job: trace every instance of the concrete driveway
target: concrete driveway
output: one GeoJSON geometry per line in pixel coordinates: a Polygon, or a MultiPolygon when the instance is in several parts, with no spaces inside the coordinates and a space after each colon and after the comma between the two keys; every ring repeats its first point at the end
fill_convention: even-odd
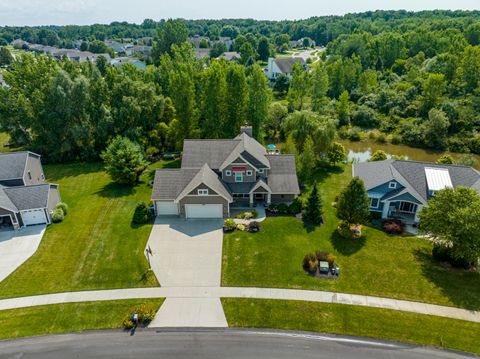
{"type": "Polygon", "coordinates": [[[222,257],[222,244],[223,236],[222,229],[223,221],[219,219],[202,219],[188,220],[175,217],[158,217],[153,227],[147,246],[151,246],[152,254],[150,258],[151,266],[161,285],[170,287],[187,286],[220,286],[222,257]]]}
{"type": "Polygon", "coordinates": [[[0,282],[2,281],[35,253],[40,243],[46,228],[46,225],[39,225],[25,228],[18,231],[10,230],[0,230],[0,282]]]}

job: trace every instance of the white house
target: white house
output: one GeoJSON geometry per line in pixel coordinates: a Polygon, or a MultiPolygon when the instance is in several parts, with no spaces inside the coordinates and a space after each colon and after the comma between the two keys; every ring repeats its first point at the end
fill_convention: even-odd
{"type": "Polygon", "coordinates": [[[306,63],[304,59],[299,57],[291,57],[287,58],[268,58],[267,77],[271,80],[275,80],[279,75],[283,74],[290,78],[292,77],[293,68],[294,64],[298,63],[302,64],[302,66],[306,67],[306,63]]]}

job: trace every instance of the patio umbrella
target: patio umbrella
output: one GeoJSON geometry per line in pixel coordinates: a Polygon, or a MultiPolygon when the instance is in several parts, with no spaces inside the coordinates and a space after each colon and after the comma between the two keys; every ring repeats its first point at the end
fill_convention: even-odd
{"type": "Polygon", "coordinates": [[[271,150],[276,149],[276,145],[272,144],[269,144],[267,147],[267,149],[271,150]]]}

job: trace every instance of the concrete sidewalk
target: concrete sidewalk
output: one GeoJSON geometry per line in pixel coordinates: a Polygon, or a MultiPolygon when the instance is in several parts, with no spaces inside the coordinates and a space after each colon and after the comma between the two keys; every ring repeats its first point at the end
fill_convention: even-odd
{"type": "MultiPolygon", "coordinates": [[[[61,303],[97,301],[148,298],[165,298],[169,299],[178,298],[212,299],[227,298],[250,298],[265,299],[294,300],[362,306],[389,309],[414,313],[431,315],[480,323],[480,311],[473,311],[459,308],[416,302],[377,297],[340,293],[306,290],[266,288],[232,287],[155,287],[149,288],[123,289],[61,293],[36,296],[15,298],[0,300],[0,310],[11,309],[61,303]]],[[[213,313],[218,313],[216,307],[210,303],[200,301],[195,306],[197,314],[202,312],[202,308],[213,308],[213,313]]],[[[179,301],[179,308],[183,307],[189,301],[179,301]]],[[[161,313],[164,323],[168,323],[170,319],[161,313]]],[[[219,321],[223,323],[223,317],[213,314],[219,321]]],[[[175,315],[179,311],[175,309],[169,312],[175,315]]],[[[164,325],[156,320],[154,325],[164,325]]],[[[189,319],[190,323],[195,322],[195,319],[189,319]]],[[[184,323],[185,318],[179,319],[184,323]]]]}

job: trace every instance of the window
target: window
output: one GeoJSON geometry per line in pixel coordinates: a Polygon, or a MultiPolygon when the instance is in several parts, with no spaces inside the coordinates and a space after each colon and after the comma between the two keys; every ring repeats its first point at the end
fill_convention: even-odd
{"type": "Polygon", "coordinates": [[[241,172],[236,172],[235,175],[235,182],[243,182],[243,173],[241,172]]]}
{"type": "Polygon", "coordinates": [[[262,169],[264,168],[260,169],[257,171],[261,174],[265,173],[264,172],[264,169],[262,169]]]}
{"type": "Polygon", "coordinates": [[[226,170],[225,173],[226,176],[231,176],[232,174],[233,173],[229,170],[226,170]]]}
{"type": "Polygon", "coordinates": [[[44,180],[45,178],[43,172],[41,175],[41,179],[44,180]]]}
{"type": "Polygon", "coordinates": [[[252,176],[253,174],[252,170],[247,170],[246,173],[247,176],[252,176]]]}
{"type": "Polygon", "coordinates": [[[389,182],[389,188],[391,189],[395,189],[397,187],[397,183],[392,181],[393,182],[389,182]]]}
{"type": "Polygon", "coordinates": [[[32,180],[31,172],[29,170],[28,173],[29,180],[32,180]]]}
{"type": "Polygon", "coordinates": [[[198,191],[197,191],[199,196],[207,196],[208,194],[208,189],[198,189],[198,191]]]}
{"type": "Polygon", "coordinates": [[[370,198],[370,207],[373,208],[378,208],[379,204],[379,199],[377,198],[370,198]]]}
{"type": "Polygon", "coordinates": [[[416,209],[416,205],[410,202],[401,202],[400,205],[400,211],[403,212],[410,213],[414,213],[416,209]]]}

